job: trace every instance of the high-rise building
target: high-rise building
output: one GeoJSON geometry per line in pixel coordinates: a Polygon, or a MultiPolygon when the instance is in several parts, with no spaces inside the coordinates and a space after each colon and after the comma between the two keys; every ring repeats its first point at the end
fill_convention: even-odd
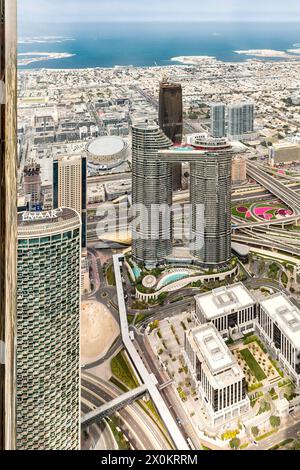
{"type": "Polygon", "coordinates": [[[247,161],[245,157],[245,156],[240,155],[233,157],[232,164],[232,183],[236,185],[240,184],[246,181],[247,179],[247,161]]]}
{"type": "Polygon", "coordinates": [[[86,157],[81,155],[64,155],[55,157],[53,163],[53,208],[66,207],[74,209],[81,215],[82,221],[82,248],[85,252],[87,245],[87,168],[86,157]]]}
{"type": "Polygon", "coordinates": [[[47,212],[23,212],[18,215],[17,291],[17,356],[16,405],[17,449],[34,450],[72,450],[79,449],[80,422],[80,306],[81,224],[79,214],[73,210],[64,208],[47,212]]]}
{"type": "Polygon", "coordinates": [[[191,144],[177,147],[170,147],[170,142],[158,127],[146,125],[133,128],[133,143],[132,147],[133,155],[132,169],[133,179],[133,206],[143,214],[139,218],[139,226],[133,226],[133,255],[136,260],[150,266],[154,266],[164,261],[172,252],[173,233],[171,204],[172,202],[171,165],[179,161],[189,162],[190,166],[191,241],[190,246],[190,253],[203,268],[216,268],[225,266],[231,260],[231,173],[233,148],[226,139],[216,139],[210,138],[206,140],[203,136],[195,136],[191,144]],[[160,213],[155,213],[159,206],[160,213]]]}
{"type": "Polygon", "coordinates": [[[225,110],[226,108],[224,104],[220,103],[213,103],[210,108],[211,108],[211,136],[217,138],[221,138],[225,136],[225,110]]]}
{"type": "Polygon", "coordinates": [[[254,104],[252,103],[243,103],[243,130],[244,134],[246,133],[250,133],[254,132],[254,104]]]}
{"type": "Polygon", "coordinates": [[[190,163],[190,200],[192,211],[191,229],[192,231],[192,244],[191,253],[206,267],[216,267],[227,263],[231,257],[231,178],[232,152],[222,152],[218,153],[203,153],[196,162],[190,163]],[[199,207],[203,207],[203,223],[198,223],[197,212],[199,207]]]}
{"type": "Polygon", "coordinates": [[[228,106],[228,136],[232,139],[240,140],[244,138],[245,134],[253,133],[254,129],[254,103],[236,103],[228,106]]]}
{"type": "Polygon", "coordinates": [[[244,132],[243,121],[244,118],[243,107],[240,103],[236,104],[229,105],[227,109],[228,113],[228,137],[233,139],[240,140],[242,137],[244,132]]]}
{"type": "Polygon", "coordinates": [[[134,223],[132,234],[133,239],[132,244],[133,256],[136,261],[145,263],[148,266],[155,266],[166,258],[172,251],[172,227],[167,214],[169,208],[172,202],[172,164],[159,161],[157,152],[162,149],[166,149],[170,147],[172,143],[158,126],[154,125],[145,124],[133,127],[132,132],[132,175],[133,179],[132,192],[132,199],[133,205],[139,212],[139,218],[140,222],[137,227],[134,223]],[[165,208],[166,213],[162,212],[155,214],[155,207],[165,208]]]}
{"type": "MultiPolygon", "coordinates": [[[[159,99],[159,125],[167,137],[175,144],[181,144],[183,133],[183,111],[182,92],[182,88],[180,84],[171,83],[167,81],[162,81],[160,84],[159,99]]],[[[182,163],[173,164],[173,190],[181,189],[182,167],[182,163]]]]}
{"type": "Polygon", "coordinates": [[[24,194],[29,206],[28,208],[29,210],[34,209],[40,209],[42,205],[41,179],[41,170],[40,165],[34,162],[32,162],[27,165],[25,165],[23,174],[24,194]]]}
{"type": "Polygon", "coordinates": [[[15,323],[16,301],[16,243],[17,221],[16,173],[16,144],[17,140],[16,121],[16,68],[17,62],[16,39],[16,0],[0,0],[0,183],[0,314],[0,449],[13,449],[15,445],[15,323]]]}

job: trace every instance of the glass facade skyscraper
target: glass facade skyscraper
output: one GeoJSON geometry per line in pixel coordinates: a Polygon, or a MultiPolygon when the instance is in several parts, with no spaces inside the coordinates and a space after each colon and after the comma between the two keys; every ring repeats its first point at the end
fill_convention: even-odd
{"type": "Polygon", "coordinates": [[[81,224],[79,215],[73,209],[60,209],[48,212],[23,212],[18,215],[17,296],[17,355],[16,406],[17,450],[72,450],[79,449],[80,437],[80,307],[81,287],[80,269],[81,261],[81,224]]]}
{"type": "MultiPolygon", "coordinates": [[[[181,144],[183,133],[183,112],[182,89],[181,84],[171,83],[167,81],[163,81],[160,83],[159,102],[159,125],[167,137],[175,144],[181,144]]],[[[173,182],[173,190],[181,189],[182,167],[182,163],[173,163],[173,177],[172,175],[173,182]]]]}
{"type": "Polygon", "coordinates": [[[138,227],[133,226],[133,230],[132,235],[133,239],[132,246],[133,256],[137,262],[142,262],[149,266],[154,267],[165,259],[172,252],[172,228],[171,224],[166,224],[167,214],[160,213],[154,214],[155,209],[163,206],[167,211],[172,202],[172,163],[160,162],[157,154],[158,150],[170,148],[171,142],[158,126],[145,124],[133,127],[132,132],[132,178],[133,176],[132,201],[134,206],[139,212],[140,223],[138,227]]]}
{"type": "Polygon", "coordinates": [[[224,137],[226,132],[225,127],[226,108],[224,104],[220,103],[213,103],[210,108],[211,108],[211,133],[212,137],[216,138],[220,138],[224,137]]]}

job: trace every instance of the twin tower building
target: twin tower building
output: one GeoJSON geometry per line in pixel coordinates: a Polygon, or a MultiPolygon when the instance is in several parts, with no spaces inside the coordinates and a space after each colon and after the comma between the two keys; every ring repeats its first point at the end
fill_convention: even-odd
{"type": "Polygon", "coordinates": [[[142,124],[132,127],[132,175],[133,179],[132,196],[133,205],[139,217],[139,223],[134,224],[132,232],[132,252],[135,260],[150,268],[163,264],[172,253],[174,240],[173,221],[174,215],[172,209],[173,189],[178,189],[182,163],[187,161],[190,165],[190,229],[189,244],[190,258],[204,268],[220,268],[227,264],[231,257],[231,175],[233,148],[226,139],[215,139],[199,134],[191,136],[189,144],[182,144],[182,98],[180,85],[173,85],[162,82],[160,92],[159,125],[142,124]]]}

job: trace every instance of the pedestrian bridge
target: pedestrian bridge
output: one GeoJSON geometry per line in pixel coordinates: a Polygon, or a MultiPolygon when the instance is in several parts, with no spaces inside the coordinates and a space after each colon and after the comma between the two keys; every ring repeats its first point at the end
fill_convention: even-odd
{"type": "Polygon", "coordinates": [[[87,427],[100,421],[106,417],[115,413],[124,407],[130,404],[139,398],[145,395],[148,391],[147,386],[143,385],[138,387],[125,393],[120,396],[115,398],[83,416],[81,419],[81,424],[83,428],[87,427]]]}

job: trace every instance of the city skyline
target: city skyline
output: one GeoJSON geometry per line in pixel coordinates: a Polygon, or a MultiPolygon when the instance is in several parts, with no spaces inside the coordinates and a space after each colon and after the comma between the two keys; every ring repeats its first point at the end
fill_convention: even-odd
{"type": "Polygon", "coordinates": [[[140,0],[0,0],[0,65],[3,93],[1,108],[0,191],[0,448],[23,450],[95,450],[102,464],[189,464],[200,464],[201,450],[300,450],[300,35],[300,5],[294,0],[245,3],[235,0],[196,1],[156,0],[146,4],[140,0]],[[19,6],[19,48],[16,35],[17,2],[19,6]],[[123,457],[123,451],[130,451],[131,457],[123,457]]]}

